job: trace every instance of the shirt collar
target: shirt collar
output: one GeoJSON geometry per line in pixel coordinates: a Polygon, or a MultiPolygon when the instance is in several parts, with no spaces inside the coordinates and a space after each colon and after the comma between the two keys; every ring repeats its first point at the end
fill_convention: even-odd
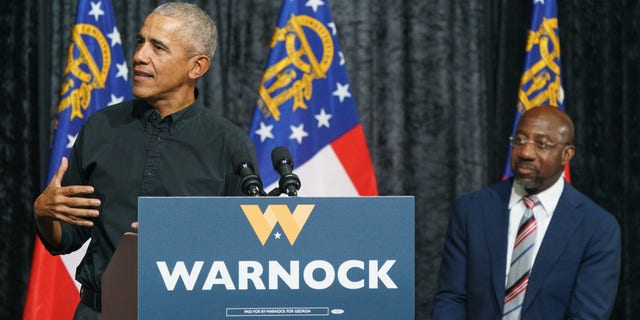
{"type": "Polygon", "coordinates": [[[141,100],[141,104],[136,104],[134,108],[134,116],[139,119],[144,130],[148,130],[152,121],[167,121],[169,129],[169,133],[172,135],[177,131],[189,124],[191,120],[196,118],[202,111],[201,103],[197,99],[194,103],[179,111],[171,114],[160,120],[160,116],[155,109],[154,109],[145,102],[141,100]]]}
{"type": "MultiPolygon", "coordinates": [[[[564,175],[562,175],[552,186],[545,190],[535,195],[536,196],[545,210],[544,210],[548,216],[551,216],[554,212],[564,188],[564,175]]],[[[512,185],[511,195],[509,201],[508,207],[510,210],[517,204],[522,201],[523,196],[527,195],[527,192],[518,184],[514,182],[512,185]]]]}

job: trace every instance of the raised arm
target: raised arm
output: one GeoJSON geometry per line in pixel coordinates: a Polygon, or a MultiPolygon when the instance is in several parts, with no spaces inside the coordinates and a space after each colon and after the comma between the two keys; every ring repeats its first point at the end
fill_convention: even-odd
{"type": "Polygon", "coordinates": [[[94,193],[94,188],[90,186],[75,185],[62,187],[61,183],[62,179],[65,174],[68,167],[68,160],[63,157],[60,166],[47,187],[37,198],[34,203],[34,216],[41,240],[54,248],[59,248],[62,236],[61,221],[80,226],[89,227],[93,226],[93,222],[89,219],[99,216],[98,210],[90,208],[100,206],[100,200],[94,198],[82,197],[94,193]]]}

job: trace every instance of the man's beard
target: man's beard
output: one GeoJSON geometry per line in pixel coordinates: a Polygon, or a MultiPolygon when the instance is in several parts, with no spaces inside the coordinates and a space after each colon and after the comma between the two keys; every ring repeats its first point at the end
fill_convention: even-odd
{"type": "Polygon", "coordinates": [[[514,180],[514,181],[524,189],[528,191],[530,190],[534,190],[541,186],[541,183],[539,179],[535,178],[531,180],[522,178],[515,175],[514,180]]]}

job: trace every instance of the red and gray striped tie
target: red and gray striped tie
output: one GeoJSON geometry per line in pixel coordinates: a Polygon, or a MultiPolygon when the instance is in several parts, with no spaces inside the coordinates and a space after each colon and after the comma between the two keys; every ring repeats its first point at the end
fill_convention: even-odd
{"type": "Polygon", "coordinates": [[[525,196],[523,199],[526,209],[520,224],[515,241],[512,256],[510,268],[508,273],[504,304],[503,320],[511,320],[520,319],[521,312],[525,294],[528,284],[533,258],[533,250],[535,243],[537,227],[535,216],[533,214],[533,207],[539,203],[538,199],[534,196],[525,196]]]}

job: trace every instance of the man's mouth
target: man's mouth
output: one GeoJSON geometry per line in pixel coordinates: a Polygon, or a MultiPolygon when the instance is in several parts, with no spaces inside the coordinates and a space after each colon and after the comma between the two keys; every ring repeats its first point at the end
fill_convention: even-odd
{"type": "Polygon", "coordinates": [[[515,169],[514,171],[519,174],[522,175],[529,175],[533,174],[537,172],[537,169],[533,166],[522,164],[516,164],[515,169]]]}
{"type": "Polygon", "coordinates": [[[151,78],[154,77],[150,74],[143,71],[135,70],[134,73],[134,77],[137,78],[151,78]]]}

